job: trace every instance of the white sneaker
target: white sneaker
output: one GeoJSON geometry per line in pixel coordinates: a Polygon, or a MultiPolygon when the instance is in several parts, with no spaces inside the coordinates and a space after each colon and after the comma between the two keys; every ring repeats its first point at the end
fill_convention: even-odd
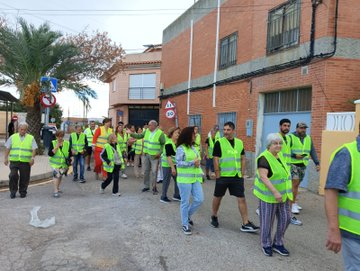
{"type": "Polygon", "coordinates": [[[291,224],[301,226],[303,223],[294,216],[291,218],[291,224]]]}
{"type": "Polygon", "coordinates": [[[103,189],[100,185],[100,194],[104,194],[105,190],[106,189],[103,189]]]}
{"type": "Polygon", "coordinates": [[[118,197],[122,195],[118,192],[119,193],[114,193],[111,195],[115,196],[119,196],[118,197]]]}
{"type": "Polygon", "coordinates": [[[260,211],[258,207],[256,210],[256,214],[259,216],[260,215],[260,211]]]}
{"type": "Polygon", "coordinates": [[[131,166],[130,165],[129,161],[127,164],[127,167],[131,166]]]}
{"type": "Polygon", "coordinates": [[[124,173],[122,173],[121,176],[121,178],[126,179],[129,177],[124,173]]]}
{"type": "Polygon", "coordinates": [[[294,203],[292,206],[292,210],[291,210],[293,214],[299,214],[300,212],[296,205],[294,203]]]}
{"type": "Polygon", "coordinates": [[[299,209],[297,210],[302,210],[303,208],[295,202],[293,205],[294,207],[294,205],[299,209]]]}

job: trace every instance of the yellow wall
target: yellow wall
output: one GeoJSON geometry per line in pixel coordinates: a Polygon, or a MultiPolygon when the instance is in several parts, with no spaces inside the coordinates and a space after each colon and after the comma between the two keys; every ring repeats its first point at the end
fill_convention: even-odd
{"type": "Polygon", "coordinates": [[[321,149],[321,166],[320,175],[319,194],[324,195],[324,188],[329,167],[329,160],[332,153],[334,151],[339,147],[344,144],[355,140],[356,136],[359,135],[360,110],[360,101],[359,99],[356,105],[355,124],[355,131],[326,131],[326,130],[322,132],[321,149]]]}

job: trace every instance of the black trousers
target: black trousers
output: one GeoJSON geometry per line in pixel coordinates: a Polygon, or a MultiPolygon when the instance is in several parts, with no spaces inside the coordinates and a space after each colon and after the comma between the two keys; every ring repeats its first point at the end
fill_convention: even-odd
{"type": "Polygon", "coordinates": [[[19,189],[19,193],[22,195],[26,195],[27,193],[27,189],[29,184],[31,168],[30,164],[27,162],[10,161],[10,165],[9,184],[9,188],[10,192],[14,192],[15,194],[19,189]]]}
{"type": "Polygon", "coordinates": [[[101,185],[102,189],[105,189],[113,180],[113,189],[112,191],[114,194],[119,192],[119,173],[121,165],[114,165],[114,167],[113,172],[107,172],[107,179],[104,181],[103,181],[101,185]]]}

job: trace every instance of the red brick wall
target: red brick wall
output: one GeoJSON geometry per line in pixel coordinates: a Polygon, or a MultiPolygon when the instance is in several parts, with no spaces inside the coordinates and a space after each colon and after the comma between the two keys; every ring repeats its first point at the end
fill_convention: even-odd
{"type": "MultiPolygon", "coordinates": [[[[191,93],[190,106],[190,114],[202,114],[202,137],[203,143],[208,132],[217,121],[217,114],[223,112],[237,112],[237,135],[244,140],[245,148],[250,151],[255,151],[256,131],[259,94],[307,86],[312,86],[312,116],[311,131],[317,151],[320,152],[321,134],[326,125],[326,113],[335,111],[354,111],[352,100],[360,98],[360,60],[355,60],[331,58],[327,60],[317,61],[309,66],[309,74],[302,76],[300,67],[278,73],[270,74],[217,87],[216,108],[212,108],[212,89],[203,90],[191,93]],[[254,120],[253,137],[246,137],[245,122],[248,118],[254,120]]],[[[283,0],[240,1],[230,0],[224,3],[221,16],[220,39],[238,30],[238,64],[246,62],[266,56],[267,16],[270,9],[286,1],[283,0]],[[256,2],[255,6],[251,7],[252,2],[256,2]]],[[[214,11],[195,23],[194,32],[192,79],[213,73],[215,48],[216,12],[214,11]]],[[[177,84],[187,82],[188,78],[189,40],[190,33],[188,29],[163,46],[162,80],[166,89],[177,84]]],[[[356,0],[349,0],[346,5],[340,1],[339,11],[338,32],[338,37],[360,38],[360,18],[357,13],[357,9],[351,8],[358,5],[356,0]]],[[[335,0],[325,0],[318,7],[316,15],[316,38],[332,36],[334,32],[333,28],[335,8],[335,0]]],[[[310,36],[311,14],[311,1],[302,1],[300,42],[309,42],[310,36]]],[[[188,123],[188,117],[186,113],[187,94],[183,94],[170,99],[177,103],[177,110],[179,117],[179,127],[185,127],[188,123]]],[[[163,107],[160,111],[160,122],[165,127],[173,126],[176,122],[165,119],[163,107]]]]}
{"type": "MultiPolygon", "coordinates": [[[[339,59],[332,59],[315,63],[309,66],[309,74],[302,76],[300,67],[279,73],[271,74],[255,78],[251,80],[252,85],[250,88],[250,81],[246,80],[228,85],[217,87],[216,104],[215,108],[212,107],[212,89],[203,90],[191,93],[190,104],[190,114],[198,114],[202,115],[202,138],[204,143],[207,134],[212,127],[217,121],[217,114],[224,112],[237,112],[237,134],[244,142],[246,150],[255,151],[255,138],[258,113],[258,104],[259,94],[262,93],[286,90],[306,86],[312,86],[312,120],[311,127],[312,135],[316,149],[320,154],[321,142],[321,133],[326,125],[326,112],[349,111],[354,111],[355,107],[352,101],[360,98],[360,78],[357,73],[360,69],[360,61],[354,61],[339,59]],[[251,118],[254,122],[253,137],[246,137],[245,121],[251,118]]],[[[177,111],[179,118],[179,127],[185,127],[188,125],[188,117],[186,113],[186,106],[187,94],[169,98],[177,104],[177,111]]],[[[175,125],[174,120],[170,121],[165,118],[163,105],[160,114],[160,123],[166,129],[175,125]]]]}

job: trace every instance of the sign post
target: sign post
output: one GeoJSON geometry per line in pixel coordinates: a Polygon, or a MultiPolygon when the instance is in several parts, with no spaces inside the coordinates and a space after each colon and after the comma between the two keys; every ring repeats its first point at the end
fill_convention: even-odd
{"type": "Polygon", "coordinates": [[[49,123],[50,107],[53,107],[56,103],[56,99],[54,95],[51,93],[56,93],[57,91],[57,79],[52,77],[51,77],[42,76],[40,80],[42,86],[40,91],[44,93],[40,96],[40,100],[41,104],[45,107],[45,115],[44,126],[47,128],[49,123]]]}
{"type": "Polygon", "coordinates": [[[169,100],[168,100],[165,105],[165,117],[169,119],[171,119],[175,118],[175,124],[177,128],[178,126],[178,118],[176,112],[176,108],[175,103],[173,103],[169,100]]]}

